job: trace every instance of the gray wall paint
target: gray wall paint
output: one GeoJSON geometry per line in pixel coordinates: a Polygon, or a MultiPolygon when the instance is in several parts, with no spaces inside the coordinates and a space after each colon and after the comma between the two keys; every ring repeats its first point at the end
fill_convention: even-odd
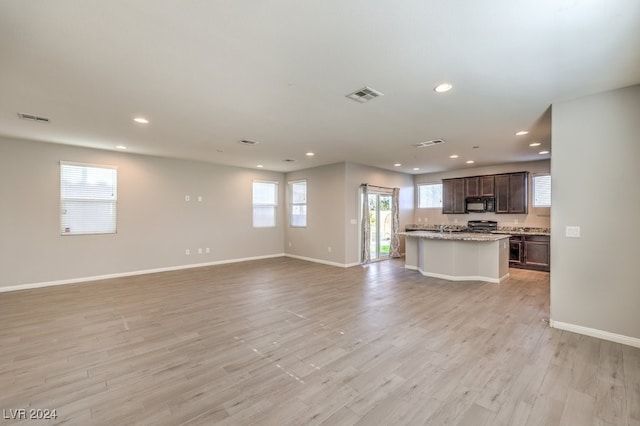
{"type": "MultiPolygon", "coordinates": [[[[529,171],[529,214],[504,214],[482,213],[458,214],[443,214],[441,209],[415,209],[414,223],[421,223],[430,225],[449,224],[465,224],[469,220],[485,219],[498,221],[500,226],[550,227],[550,208],[538,208],[532,207],[531,192],[531,181],[534,174],[550,173],[550,161],[545,159],[540,161],[526,162],[482,167],[461,169],[447,172],[415,175],[415,185],[427,183],[439,183],[443,179],[515,172],[529,171]]],[[[415,205],[418,206],[417,191],[415,205]]]]}
{"type": "Polygon", "coordinates": [[[0,138],[0,196],[3,201],[0,218],[4,228],[0,242],[0,286],[37,283],[252,257],[278,255],[283,253],[284,205],[284,174],[264,171],[236,168],[196,162],[136,155],[53,144],[0,138]],[[111,235],[63,236],[59,234],[59,160],[112,165],[118,166],[118,233],[111,235]],[[279,181],[280,197],[277,228],[256,229],[252,228],[252,179],[279,181]],[[197,249],[211,248],[211,254],[198,254],[197,249]],[[184,196],[191,195],[191,202],[185,202],[184,196]],[[184,255],[187,248],[191,250],[191,256],[184,255]],[[198,195],[203,196],[203,202],[196,201],[198,195]]]}
{"type": "Polygon", "coordinates": [[[284,237],[285,241],[285,252],[292,255],[340,264],[344,264],[345,254],[344,246],[345,234],[345,227],[343,221],[345,205],[344,193],[345,171],[345,162],[336,164],[287,173],[286,178],[287,184],[292,181],[301,180],[307,180],[307,228],[291,228],[287,219],[284,237]],[[327,250],[331,246],[331,253],[327,250]]]}
{"type": "Polygon", "coordinates": [[[351,163],[340,163],[290,173],[286,175],[287,182],[306,179],[308,184],[308,228],[286,228],[285,233],[285,249],[287,254],[347,265],[359,264],[359,241],[359,187],[363,183],[387,187],[400,187],[400,220],[402,228],[413,216],[413,176],[351,163]],[[356,220],[358,224],[351,224],[352,219],[356,220]],[[327,251],[328,247],[332,248],[331,254],[327,251]]]}
{"type": "Polygon", "coordinates": [[[638,272],[637,240],[640,235],[640,223],[635,218],[640,210],[640,90],[640,85],[553,104],[552,216],[551,285],[551,320],[558,321],[636,338],[640,338],[640,276],[638,272]],[[581,226],[581,238],[569,238],[565,236],[565,227],[569,225],[581,226]]]}

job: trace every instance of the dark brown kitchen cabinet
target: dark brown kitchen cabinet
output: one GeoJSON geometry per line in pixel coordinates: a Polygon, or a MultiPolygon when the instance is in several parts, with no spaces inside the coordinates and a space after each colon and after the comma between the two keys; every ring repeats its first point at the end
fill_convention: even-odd
{"type": "Polygon", "coordinates": [[[526,214],[528,210],[528,172],[520,172],[515,173],[495,175],[495,199],[496,213],[526,214]]]}
{"type": "Polygon", "coordinates": [[[509,263],[511,267],[546,271],[550,271],[550,237],[542,235],[513,235],[510,239],[509,263]]]}
{"type": "Polygon", "coordinates": [[[479,197],[480,195],[480,177],[471,177],[469,178],[465,178],[466,194],[467,197],[479,197]]]}
{"type": "Polygon", "coordinates": [[[493,175],[489,175],[485,176],[480,176],[480,196],[495,196],[495,183],[494,185],[495,180],[493,175]]]}
{"type": "Polygon", "coordinates": [[[458,178],[454,179],[443,179],[443,214],[461,214],[465,213],[465,195],[466,187],[464,178],[458,178]]]}
{"type": "Polygon", "coordinates": [[[465,178],[466,194],[467,197],[489,197],[494,196],[494,175],[487,175],[485,176],[478,176],[465,178]]]}

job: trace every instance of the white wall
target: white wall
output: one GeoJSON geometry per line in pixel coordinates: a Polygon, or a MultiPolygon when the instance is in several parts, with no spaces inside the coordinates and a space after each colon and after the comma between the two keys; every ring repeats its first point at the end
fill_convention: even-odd
{"type": "Polygon", "coordinates": [[[284,202],[279,203],[277,228],[257,229],[252,228],[252,179],[274,180],[280,183],[280,200],[284,200],[284,174],[264,171],[221,166],[205,163],[137,155],[45,143],[0,138],[0,196],[2,203],[0,218],[3,228],[0,244],[0,287],[56,281],[253,257],[279,255],[283,254],[284,202]],[[111,235],[61,236],[59,230],[59,164],[61,160],[118,166],[118,233],[111,235]],[[211,248],[211,254],[198,254],[198,248],[211,248]],[[201,204],[194,200],[200,195],[204,197],[201,204]],[[184,202],[187,194],[191,196],[191,202],[184,202]],[[185,249],[191,249],[191,255],[185,255],[185,249]]]}
{"type": "Polygon", "coordinates": [[[553,143],[552,178],[551,297],[551,317],[552,321],[640,339],[640,274],[638,270],[638,239],[640,235],[640,222],[636,219],[640,211],[640,85],[553,104],[552,127],[553,143]],[[581,238],[565,237],[565,226],[581,226],[581,238]]]}
{"type": "MultiPolygon", "coordinates": [[[[444,179],[525,171],[529,171],[529,205],[528,214],[505,214],[483,213],[457,214],[443,214],[441,208],[416,208],[413,223],[430,225],[449,224],[464,224],[468,221],[482,219],[498,221],[499,226],[523,226],[548,228],[550,224],[550,208],[534,208],[531,198],[532,178],[534,174],[540,174],[549,173],[551,168],[549,159],[539,161],[515,163],[482,167],[460,169],[446,172],[415,175],[415,185],[427,183],[439,183],[444,179]]],[[[417,207],[417,191],[415,204],[417,207]]]]}

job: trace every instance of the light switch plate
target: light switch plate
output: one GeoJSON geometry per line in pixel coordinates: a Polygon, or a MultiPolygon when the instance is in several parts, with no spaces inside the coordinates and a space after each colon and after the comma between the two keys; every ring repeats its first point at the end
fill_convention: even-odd
{"type": "Polygon", "coordinates": [[[566,226],[565,231],[565,233],[566,237],[577,238],[581,237],[581,230],[579,226],[566,226]]]}

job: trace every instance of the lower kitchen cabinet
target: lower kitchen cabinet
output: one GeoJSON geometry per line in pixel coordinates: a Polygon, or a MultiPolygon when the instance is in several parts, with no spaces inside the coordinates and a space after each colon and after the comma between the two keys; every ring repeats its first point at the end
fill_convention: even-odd
{"type": "Polygon", "coordinates": [[[510,257],[509,261],[510,267],[548,271],[550,270],[550,237],[542,235],[513,235],[510,239],[510,257]]]}

